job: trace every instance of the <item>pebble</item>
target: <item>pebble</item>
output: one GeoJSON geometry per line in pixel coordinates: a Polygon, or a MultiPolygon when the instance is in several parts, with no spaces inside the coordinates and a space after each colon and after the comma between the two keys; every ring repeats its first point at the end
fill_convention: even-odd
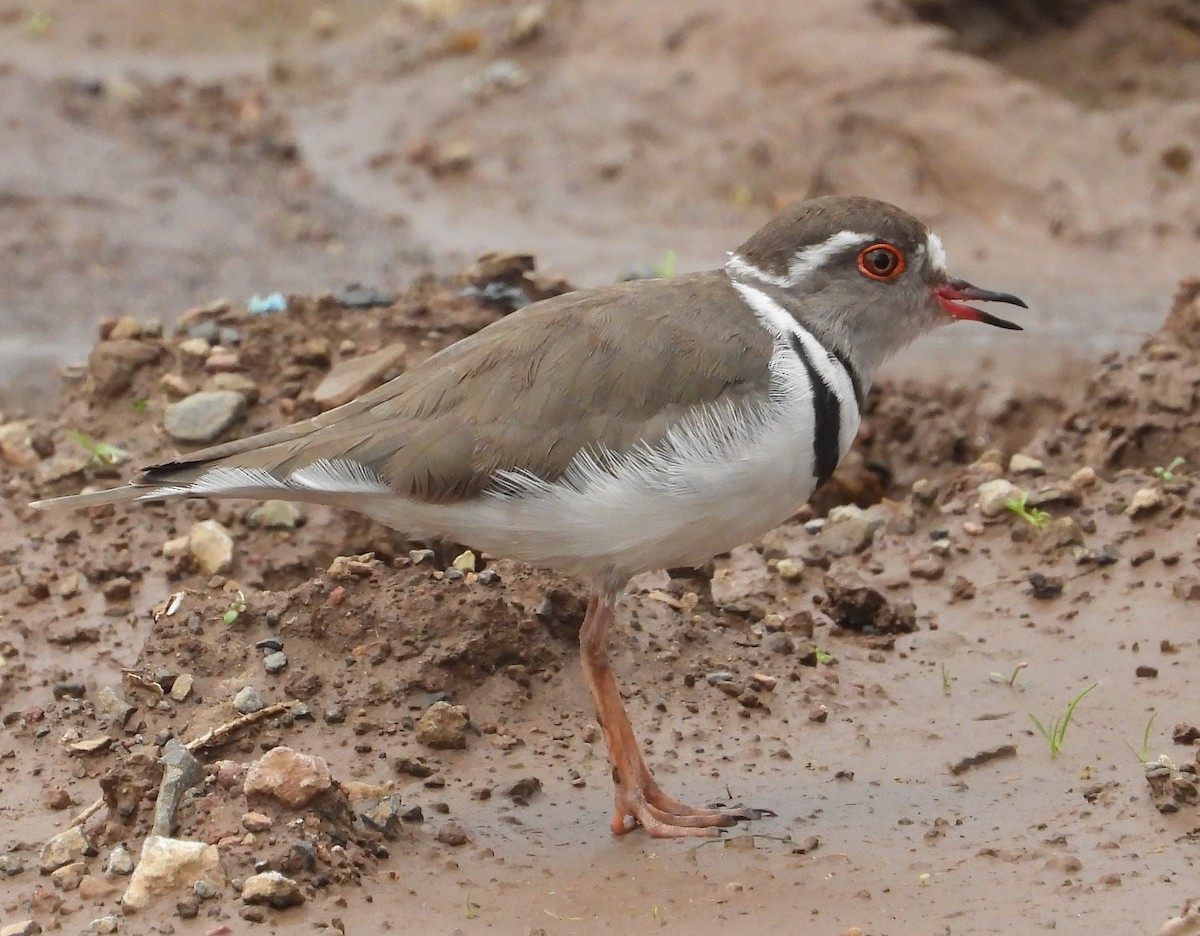
{"type": "Polygon", "coordinates": [[[477,558],[474,552],[470,550],[466,550],[455,558],[452,563],[453,568],[463,573],[470,572],[474,572],[476,569],[477,558]]]}
{"type": "Polygon", "coordinates": [[[203,358],[207,357],[212,346],[207,338],[200,336],[193,336],[183,340],[178,344],[178,348],[181,353],[190,357],[203,358]]]}
{"type": "Polygon", "coordinates": [[[1140,665],[1135,668],[1135,676],[1139,678],[1157,678],[1159,672],[1158,668],[1150,665],[1140,665]]]}
{"type": "Polygon", "coordinates": [[[200,571],[210,575],[219,574],[229,570],[233,562],[234,541],[229,531],[216,520],[204,520],[193,526],[188,535],[187,548],[200,571]]]}
{"type": "Polygon", "coordinates": [[[245,686],[234,695],[233,703],[236,710],[243,715],[259,711],[265,707],[261,695],[254,686],[245,686]]]}
{"type": "Polygon", "coordinates": [[[80,861],[76,861],[58,868],[49,875],[51,882],[55,888],[64,891],[76,891],[87,869],[86,863],[80,861]]]}
{"type": "Polygon", "coordinates": [[[261,394],[258,385],[246,375],[234,372],[223,372],[214,374],[208,377],[200,389],[204,391],[230,391],[242,394],[249,403],[256,402],[261,394]]]}
{"type": "Polygon", "coordinates": [[[468,835],[463,827],[456,823],[451,822],[445,824],[436,835],[436,841],[454,847],[462,846],[469,841],[468,835]]]}
{"type": "Polygon", "coordinates": [[[42,933],[42,928],[36,920],[29,919],[6,925],[0,929],[0,936],[33,936],[42,933]]]}
{"type": "Polygon", "coordinates": [[[95,855],[96,851],[80,826],[73,826],[54,836],[42,848],[39,859],[39,870],[44,874],[48,874],[59,868],[88,856],[95,855]]]}
{"type": "Polygon", "coordinates": [[[75,681],[62,681],[54,684],[52,688],[52,695],[55,700],[60,700],[64,698],[69,698],[82,699],[86,694],[86,686],[82,683],[75,681]]]}
{"type": "Polygon", "coordinates": [[[416,723],[415,732],[417,741],[428,747],[436,749],[460,749],[466,747],[469,721],[462,709],[444,701],[438,701],[429,706],[416,723]]]}
{"type": "Polygon", "coordinates": [[[945,561],[937,555],[927,555],[914,560],[910,565],[909,570],[911,577],[931,581],[941,578],[945,571],[945,561]]]}
{"type": "Polygon", "coordinates": [[[323,758],[299,752],[285,746],[280,746],[269,751],[248,769],[244,782],[244,790],[247,797],[259,795],[274,799],[293,809],[302,808],[327,791],[334,785],[328,764],[323,758]]]}
{"type": "Polygon", "coordinates": [[[248,831],[254,833],[260,833],[268,831],[273,827],[274,822],[272,818],[261,812],[248,812],[243,815],[241,821],[242,826],[248,831]]]}
{"type": "Polygon", "coordinates": [[[1020,491],[1015,485],[1005,479],[996,479],[980,484],[978,488],[978,503],[981,513],[986,517],[994,517],[999,516],[1007,509],[1006,505],[1009,500],[1019,495],[1020,491]]]}
{"type": "Polygon", "coordinates": [[[1061,576],[1048,576],[1039,572],[1034,572],[1029,575],[1028,580],[1032,588],[1032,595],[1035,599],[1044,600],[1050,600],[1058,597],[1063,593],[1064,581],[1061,576]]]}
{"type": "Polygon", "coordinates": [[[218,846],[206,843],[151,835],[145,839],[140,858],[120,903],[127,913],[147,909],[158,898],[172,891],[193,887],[196,880],[207,880],[215,887],[223,887],[225,883],[218,846]]]}
{"type": "Polygon", "coordinates": [[[182,702],[186,700],[192,691],[194,684],[194,676],[189,673],[184,673],[177,676],[173,684],[169,693],[169,697],[176,702],[182,702]]]}
{"type": "Polygon", "coordinates": [[[242,418],[247,406],[247,398],[238,392],[229,390],[200,391],[167,406],[164,411],[163,420],[164,430],[176,441],[192,444],[203,444],[213,442],[242,418]]]}
{"type": "Polygon", "coordinates": [[[128,876],[133,872],[134,866],[132,855],[124,845],[118,845],[111,852],[105,867],[105,873],[110,876],[128,876]]]}
{"type": "Polygon", "coordinates": [[[392,793],[359,805],[357,811],[362,821],[392,841],[399,835],[402,815],[400,793],[392,793]]]}
{"type": "Polygon", "coordinates": [[[1097,483],[1098,479],[1097,473],[1093,468],[1085,466],[1075,471],[1070,477],[1070,482],[1073,487],[1080,488],[1088,488],[1092,487],[1097,483]]]}
{"type": "Polygon", "coordinates": [[[87,927],[87,932],[99,934],[113,934],[118,932],[119,926],[118,918],[114,915],[108,915],[91,920],[87,927]]]}
{"type": "Polygon", "coordinates": [[[287,668],[288,664],[288,659],[285,653],[281,651],[274,651],[266,655],[263,661],[266,672],[270,674],[276,674],[281,672],[287,668]]]}
{"type": "Polygon", "coordinates": [[[241,369],[240,355],[236,351],[222,347],[214,347],[205,360],[204,367],[205,371],[211,374],[237,371],[241,369]]]}
{"type": "Polygon", "coordinates": [[[1135,492],[1129,504],[1124,511],[1126,515],[1136,518],[1156,511],[1164,505],[1165,498],[1162,492],[1156,488],[1142,488],[1135,492]]]}
{"type": "Polygon", "coordinates": [[[4,854],[0,856],[0,874],[7,876],[15,876],[25,872],[25,864],[18,856],[11,854],[4,854]]]}
{"type": "Polygon", "coordinates": [[[246,521],[249,526],[268,529],[295,529],[303,524],[305,516],[300,506],[292,502],[278,499],[271,499],[263,502],[255,507],[247,514],[246,521]]]}
{"type": "Polygon", "coordinates": [[[133,377],[137,370],[155,360],[159,357],[159,348],[152,344],[129,338],[102,342],[94,347],[88,358],[88,369],[95,393],[102,398],[115,398],[126,392],[132,384],[133,377]]]}
{"type": "Polygon", "coordinates": [[[254,905],[266,905],[276,909],[285,909],[303,904],[306,898],[299,884],[277,871],[269,871],[249,876],[244,882],[241,896],[244,903],[254,905]]]}
{"type": "Polygon", "coordinates": [[[333,366],[313,391],[313,399],[323,409],[329,409],[345,403],[378,386],[390,375],[401,371],[407,347],[402,342],[388,346],[374,353],[342,361],[333,366]]]}
{"type": "Polygon", "coordinates": [[[806,561],[815,564],[827,564],[830,559],[848,556],[864,551],[872,543],[877,525],[862,516],[847,516],[836,521],[831,520],[823,526],[808,545],[805,556],[806,561]]]}
{"type": "Polygon", "coordinates": [[[1175,597],[1183,600],[1192,601],[1200,600],[1200,578],[1194,575],[1183,575],[1176,579],[1172,586],[1172,592],[1175,597]]]}
{"type": "Polygon", "coordinates": [[[1041,460],[1023,453],[1016,453],[1011,456],[1008,469],[1011,474],[1042,475],[1045,470],[1044,464],[1041,460]]]}
{"type": "Polygon", "coordinates": [[[781,559],[776,563],[775,570],[778,575],[783,581],[791,583],[799,581],[802,577],[804,569],[804,563],[790,557],[786,557],[781,559]]]}

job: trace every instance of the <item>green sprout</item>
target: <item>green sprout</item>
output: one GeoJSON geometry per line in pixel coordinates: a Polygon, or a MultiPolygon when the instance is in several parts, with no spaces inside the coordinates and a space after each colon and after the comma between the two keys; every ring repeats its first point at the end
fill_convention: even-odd
{"type": "Polygon", "coordinates": [[[121,464],[130,457],[126,451],[112,444],[97,441],[80,432],[67,430],[66,435],[71,439],[91,453],[91,463],[99,465],[113,466],[121,464]]]}
{"type": "Polygon", "coordinates": [[[1046,528],[1051,520],[1050,514],[1035,507],[1027,507],[1028,492],[1021,492],[1019,496],[1011,497],[1005,501],[1005,507],[1040,531],[1046,528]]]}
{"type": "Polygon", "coordinates": [[[1069,704],[1064,714],[1053,721],[1049,729],[1035,716],[1030,712],[1030,717],[1048,744],[1051,756],[1054,757],[1061,753],[1066,733],[1075,709],[1081,700],[1099,684],[1095,684],[1081,691],[1069,704]]]}
{"type": "Polygon", "coordinates": [[[1157,710],[1152,710],[1143,732],[1143,736],[1140,754],[1126,741],[1125,744],[1141,763],[1145,763],[1149,761],[1149,738],[1153,724],[1157,716],[1157,710]]]}
{"type": "Polygon", "coordinates": [[[1157,466],[1152,469],[1152,473],[1163,482],[1172,482],[1175,478],[1175,472],[1185,463],[1185,459],[1177,456],[1171,460],[1167,466],[1157,466]]]}
{"type": "Polygon", "coordinates": [[[994,682],[1005,683],[1011,687],[1015,686],[1018,676],[1023,669],[1027,668],[1029,664],[1025,661],[1021,661],[1015,667],[1011,674],[1007,677],[998,672],[990,672],[989,679],[994,682]]]}
{"type": "Polygon", "coordinates": [[[148,398],[137,398],[131,402],[131,409],[136,413],[142,413],[147,409],[149,402],[148,398]]]}
{"type": "Polygon", "coordinates": [[[469,894],[466,896],[466,918],[472,920],[477,918],[480,906],[474,902],[469,894]]]}
{"type": "Polygon", "coordinates": [[[661,262],[652,265],[652,267],[660,278],[669,278],[675,275],[677,270],[677,256],[675,250],[668,250],[661,262]]]}
{"type": "Polygon", "coordinates": [[[46,35],[50,32],[54,25],[54,17],[48,13],[43,11],[33,13],[27,22],[27,27],[30,34],[35,37],[41,37],[46,35]]]}
{"type": "Polygon", "coordinates": [[[815,650],[816,661],[820,664],[831,664],[835,659],[833,654],[818,647],[815,650]]]}
{"type": "Polygon", "coordinates": [[[230,604],[228,608],[223,615],[223,623],[228,626],[232,625],[238,620],[239,616],[247,610],[247,603],[243,592],[239,590],[236,597],[230,604]]]}
{"type": "Polygon", "coordinates": [[[941,675],[941,684],[943,693],[950,694],[952,678],[949,669],[945,663],[943,662],[940,669],[941,675]]]}

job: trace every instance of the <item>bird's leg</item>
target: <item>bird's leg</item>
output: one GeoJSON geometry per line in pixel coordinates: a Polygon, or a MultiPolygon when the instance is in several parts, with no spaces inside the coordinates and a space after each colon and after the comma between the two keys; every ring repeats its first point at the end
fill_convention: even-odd
{"type": "Polygon", "coordinates": [[[762,810],[726,810],[688,806],[662,792],[645,763],[622,701],[608,658],[608,631],[617,598],[617,590],[611,589],[592,596],[580,633],[581,659],[584,673],[594,700],[607,747],[615,784],[615,810],[612,826],[613,834],[623,834],[641,824],[653,837],[701,836],[717,834],[717,829],[734,825],[740,819],[754,819],[769,812],[762,810]]]}

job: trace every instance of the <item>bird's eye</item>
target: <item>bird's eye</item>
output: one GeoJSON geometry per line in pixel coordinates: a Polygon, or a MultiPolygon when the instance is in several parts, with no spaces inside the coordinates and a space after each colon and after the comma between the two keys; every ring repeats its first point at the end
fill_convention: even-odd
{"type": "Polygon", "coordinates": [[[893,279],[903,272],[905,264],[903,254],[894,245],[883,243],[877,243],[862,250],[858,256],[858,266],[861,272],[871,278],[881,280],[889,280],[893,279]]]}

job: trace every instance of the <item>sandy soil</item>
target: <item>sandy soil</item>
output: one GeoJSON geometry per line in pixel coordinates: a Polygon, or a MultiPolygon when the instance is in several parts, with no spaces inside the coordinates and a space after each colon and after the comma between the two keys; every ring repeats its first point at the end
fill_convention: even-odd
{"type": "Polygon", "coordinates": [[[165,12],[158,3],[64,3],[0,5],[4,128],[0,286],[7,373],[26,362],[0,425],[0,916],[70,930],[114,914],[122,933],[337,929],[348,932],[695,933],[733,925],[768,933],[1154,933],[1200,895],[1197,883],[1196,704],[1189,674],[1198,661],[1200,288],[1174,289],[1194,268],[1200,209],[1190,156],[1198,123],[1195,20],[1182,3],[1068,4],[1055,19],[1036,4],[916,3],[711,4],[549,3],[541,20],[514,4],[222,3],[165,12]],[[483,248],[534,249],[547,269],[592,283],[676,249],[682,268],[711,265],[780,201],[830,189],[898,199],[937,224],[968,277],[1030,298],[1032,327],[1021,337],[949,328],[879,388],[854,456],[812,506],[819,519],[837,504],[860,504],[814,533],[807,515],[717,562],[711,581],[651,576],[637,583],[620,611],[614,658],[634,721],[664,787],[688,800],[733,799],[780,814],[703,846],[609,837],[610,782],[573,644],[582,609],[578,584],[485,556],[487,576],[446,574],[457,547],[424,554],[387,531],[333,511],[307,509],[296,529],[264,529],[249,505],[199,502],[77,516],[32,515],[29,499],[117,481],[130,467],[98,464],[67,432],[119,446],[136,465],[171,453],[161,422],[166,403],[230,370],[253,384],[237,436],[316,412],[315,390],[333,368],[397,343],[407,365],[503,314],[460,294],[461,280],[411,280],[421,269],[456,274],[483,248]],[[209,777],[182,799],[177,836],[218,843],[229,884],[208,900],[179,890],[137,916],[119,910],[127,879],[103,873],[118,844],[138,855],[152,822],[161,746],[229,722],[244,686],[308,710],[255,724],[199,752],[209,777]],[[317,805],[295,810],[245,797],[244,767],[278,744],[326,758],[339,785],[317,805]],[[358,280],[400,292],[383,308],[346,308],[331,298],[293,298],[286,314],[246,316],[241,299],[277,287],[310,294],[358,280]],[[39,849],[103,793],[109,800],[82,823],[97,851],[67,873],[39,874],[39,849]],[[215,518],[234,535],[232,568],[203,574],[170,541],[215,518]],[[286,911],[242,907],[237,884],[264,867],[295,877],[307,902],[286,911]],[[417,740],[417,719],[443,697],[470,713],[465,749],[433,750],[417,740]],[[1007,477],[1048,515],[1042,530],[1008,510],[980,512],[979,484],[1007,477]],[[184,350],[189,326],[235,328],[239,344],[213,362],[184,350]],[[411,813],[379,832],[353,817],[391,791],[411,813]],[[1056,757],[1038,732],[1087,688],[1056,757]],[[288,667],[268,675],[260,640],[281,639],[288,667]],[[178,312],[226,293],[239,301],[189,313],[176,333],[178,312]],[[346,578],[333,560],[371,552],[375,558],[346,578]],[[113,318],[166,319],[165,337],[113,318]],[[249,811],[268,814],[270,830],[246,832],[249,811]],[[167,694],[185,674],[195,682],[182,701],[167,694]],[[55,377],[47,361],[90,360],[55,377]],[[133,707],[114,718],[106,688],[133,707]],[[1136,14],[1143,42],[1121,42],[1136,14]],[[541,28],[521,39],[521,14],[541,28]]]}

